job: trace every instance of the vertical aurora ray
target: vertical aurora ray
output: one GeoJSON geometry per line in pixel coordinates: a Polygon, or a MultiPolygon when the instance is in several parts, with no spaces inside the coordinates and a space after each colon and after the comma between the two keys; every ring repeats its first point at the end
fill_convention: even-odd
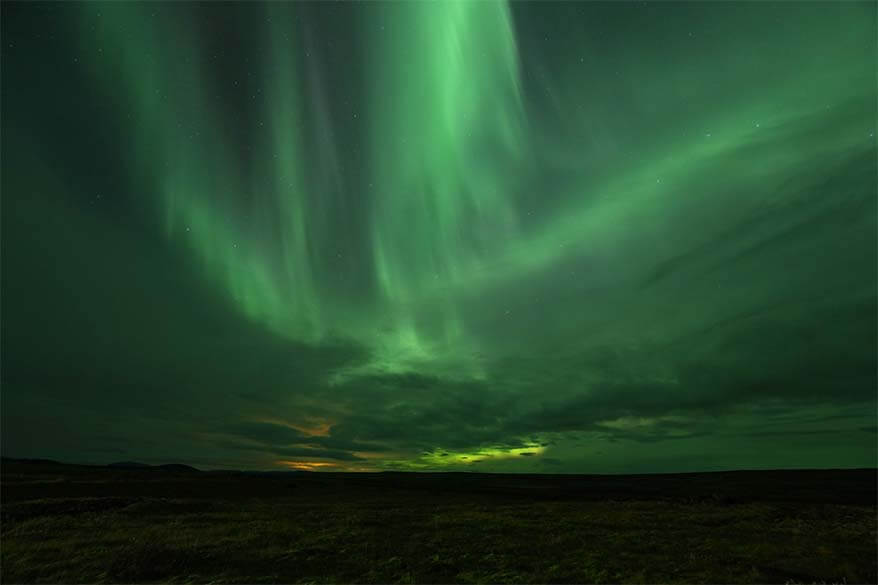
{"type": "Polygon", "coordinates": [[[232,111],[216,98],[218,80],[203,64],[216,59],[196,44],[187,45],[188,36],[179,29],[197,29],[197,24],[185,6],[156,14],[149,6],[103,6],[84,4],[87,22],[99,21],[109,44],[120,48],[119,61],[106,75],[120,75],[134,103],[136,131],[134,143],[135,159],[145,165],[142,175],[156,178],[159,207],[164,209],[164,225],[167,236],[184,244],[200,259],[209,278],[221,284],[244,314],[295,340],[319,341],[322,329],[318,275],[313,268],[314,250],[321,247],[321,234],[313,232],[312,220],[320,211],[320,198],[309,196],[304,169],[308,163],[302,146],[304,108],[296,61],[296,35],[292,6],[281,4],[269,6],[261,18],[245,12],[246,19],[263,30],[266,58],[258,76],[272,82],[252,90],[258,93],[250,126],[242,122],[250,112],[232,111]],[[169,36],[180,40],[171,48],[163,40],[169,36]]]}
{"type": "Polygon", "coordinates": [[[482,263],[487,263],[517,235],[516,180],[507,169],[522,166],[525,157],[524,116],[520,93],[518,56],[508,6],[495,2],[446,2],[432,3],[386,4],[367,22],[373,39],[368,65],[377,77],[369,96],[371,113],[371,162],[369,190],[374,194],[370,233],[374,267],[382,300],[389,306],[395,338],[389,340],[386,352],[404,360],[406,355],[421,362],[441,356],[451,348],[460,353],[477,350],[466,346],[466,331],[456,307],[460,287],[468,285],[468,272],[482,263]]]}

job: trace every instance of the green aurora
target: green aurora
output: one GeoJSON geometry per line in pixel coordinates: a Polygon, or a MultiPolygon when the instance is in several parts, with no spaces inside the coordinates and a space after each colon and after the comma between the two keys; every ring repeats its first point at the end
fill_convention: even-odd
{"type": "Polygon", "coordinates": [[[2,454],[101,463],[125,459],[184,462],[207,468],[372,470],[393,469],[549,472],[640,472],[785,467],[863,467],[876,465],[878,243],[876,239],[876,4],[872,2],[696,3],[520,3],[443,1],[342,3],[3,3],[2,8],[2,454]]]}

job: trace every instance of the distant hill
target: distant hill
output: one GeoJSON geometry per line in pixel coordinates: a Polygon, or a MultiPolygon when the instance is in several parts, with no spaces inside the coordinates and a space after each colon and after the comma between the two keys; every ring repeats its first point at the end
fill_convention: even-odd
{"type": "Polygon", "coordinates": [[[146,468],[151,467],[150,465],[138,462],[128,461],[124,461],[120,462],[116,462],[108,464],[107,467],[116,468],[146,468]]]}
{"type": "Polygon", "coordinates": [[[123,461],[115,462],[105,465],[84,464],[66,463],[48,459],[34,458],[16,458],[3,456],[0,460],[0,464],[5,467],[17,465],[23,465],[47,468],[55,467],[70,470],[70,468],[84,470],[90,468],[106,468],[118,470],[125,470],[162,471],[180,473],[201,473],[201,470],[186,464],[176,463],[153,465],[135,461],[123,461]]]}
{"type": "Polygon", "coordinates": [[[200,472],[200,470],[194,467],[188,465],[182,464],[166,464],[154,466],[154,468],[168,471],[183,472],[200,472]]]}
{"type": "Polygon", "coordinates": [[[198,469],[188,465],[176,463],[156,465],[151,465],[138,462],[128,461],[110,463],[106,467],[117,469],[144,469],[177,472],[201,472],[198,469]]]}
{"type": "Polygon", "coordinates": [[[34,458],[22,458],[24,459],[7,457],[3,456],[0,460],[3,464],[12,463],[26,464],[45,465],[64,465],[57,461],[48,459],[34,458]]]}

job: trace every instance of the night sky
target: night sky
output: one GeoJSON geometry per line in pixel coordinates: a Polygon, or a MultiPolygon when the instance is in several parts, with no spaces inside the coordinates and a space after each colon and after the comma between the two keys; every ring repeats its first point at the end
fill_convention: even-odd
{"type": "Polygon", "coordinates": [[[205,469],[446,470],[603,473],[876,465],[878,243],[876,239],[876,2],[519,3],[2,3],[2,453],[95,464],[123,460],[188,463],[205,469]]]}

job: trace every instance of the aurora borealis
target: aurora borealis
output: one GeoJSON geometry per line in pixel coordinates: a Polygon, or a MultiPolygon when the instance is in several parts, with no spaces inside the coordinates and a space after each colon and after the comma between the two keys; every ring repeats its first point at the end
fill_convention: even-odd
{"type": "Polygon", "coordinates": [[[203,468],[383,470],[396,469],[603,473],[786,467],[864,467],[876,465],[878,243],[876,239],[876,6],[875,2],[521,3],[440,1],[344,3],[2,3],[2,454],[103,463],[120,460],[189,463],[203,468]]]}

